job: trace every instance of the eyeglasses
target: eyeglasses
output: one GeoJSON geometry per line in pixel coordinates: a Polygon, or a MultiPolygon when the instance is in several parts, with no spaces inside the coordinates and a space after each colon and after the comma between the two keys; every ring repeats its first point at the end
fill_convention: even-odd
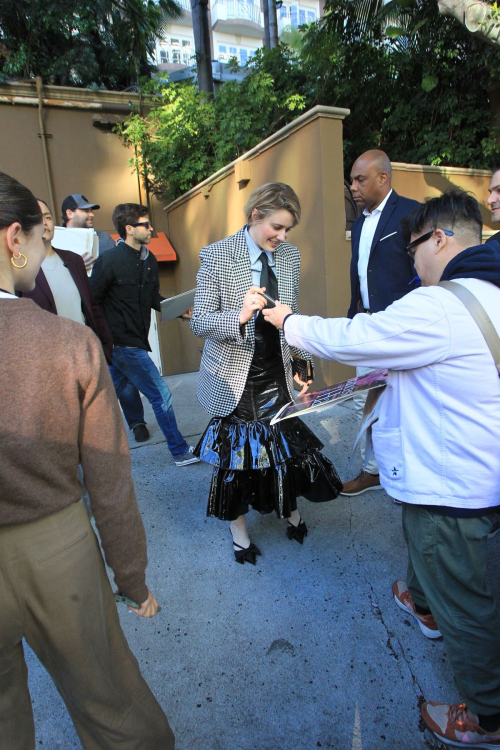
{"type": "MultiPolygon", "coordinates": [[[[433,235],[436,230],[433,229],[423,235],[407,245],[406,251],[413,262],[415,259],[415,249],[418,245],[427,241],[433,235]]],[[[453,232],[449,230],[441,230],[448,236],[453,236],[453,232]]]]}
{"type": "Polygon", "coordinates": [[[151,227],[151,223],[148,221],[144,221],[146,222],[140,222],[132,223],[131,226],[134,227],[138,227],[140,226],[145,228],[146,229],[150,229],[151,227]]]}

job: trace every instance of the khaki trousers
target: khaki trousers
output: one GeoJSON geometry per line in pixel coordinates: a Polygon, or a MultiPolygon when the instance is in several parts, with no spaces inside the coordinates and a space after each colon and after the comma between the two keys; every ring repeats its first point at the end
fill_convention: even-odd
{"type": "MultiPolygon", "coordinates": [[[[363,436],[359,443],[363,470],[373,475],[379,475],[379,468],[374,454],[373,452],[368,462],[365,461],[365,437],[363,436]]],[[[359,424],[362,418],[364,409],[368,394],[368,390],[363,392],[358,393],[353,397],[353,401],[357,413],[359,424]]],[[[365,375],[375,371],[376,368],[362,367],[356,367],[356,375],[359,376],[365,375]]]]}
{"type": "Polygon", "coordinates": [[[30,523],[0,527],[0,750],[35,750],[34,726],[22,642],[24,637],[51,676],[68,709],[83,747],[89,750],[174,750],[174,736],[163,712],[142,676],[137,661],[129,648],[120,625],[116,607],[97,540],[81,503],[76,503],[63,510],[30,523]]]}

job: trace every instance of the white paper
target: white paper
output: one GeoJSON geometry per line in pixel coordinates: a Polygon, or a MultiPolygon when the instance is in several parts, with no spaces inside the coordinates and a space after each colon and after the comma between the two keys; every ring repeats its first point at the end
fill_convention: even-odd
{"type": "Polygon", "coordinates": [[[52,245],[57,249],[72,251],[82,256],[86,253],[96,258],[98,254],[99,239],[93,228],[78,228],[60,227],[56,226],[52,245]]]}

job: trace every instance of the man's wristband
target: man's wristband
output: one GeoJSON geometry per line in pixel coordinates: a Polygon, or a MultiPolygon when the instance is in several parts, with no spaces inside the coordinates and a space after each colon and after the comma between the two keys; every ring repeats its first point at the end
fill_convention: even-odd
{"type": "Polygon", "coordinates": [[[292,313],[294,312],[287,314],[283,320],[282,327],[283,332],[284,332],[285,324],[288,318],[295,314],[296,313],[292,313]]]}

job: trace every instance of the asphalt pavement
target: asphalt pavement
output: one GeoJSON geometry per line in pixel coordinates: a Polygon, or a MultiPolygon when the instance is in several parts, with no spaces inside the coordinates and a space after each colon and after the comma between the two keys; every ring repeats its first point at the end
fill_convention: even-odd
{"type": "MultiPolygon", "coordinates": [[[[303,546],[286,538],[284,521],[251,512],[248,518],[251,537],[263,553],[256,566],[235,564],[227,524],[204,516],[212,467],[203,464],[175,467],[148,403],[147,416],[151,439],[143,444],[130,443],[137,496],[147,534],[149,555],[148,583],[163,607],[153,620],[141,620],[120,604],[121,623],[144,675],[166,713],[177,738],[176,750],[380,750],[415,750],[441,746],[419,728],[419,699],[459,702],[443,642],[426,640],[414,620],[396,607],[391,590],[393,579],[406,577],[406,550],[401,528],[401,510],[383,490],[321,504],[299,500],[299,509],[310,531],[303,546]]],[[[51,750],[81,747],[64,705],[45,670],[26,647],[38,747],[51,750]]],[[[352,452],[357,420],[350,402],[305,419],[325,445],[324,453],[333,461],[345,482],[360,470],[360,454],[352,452]]],[[[196,373],[167,378],[179,426],[189,443],[195,445],[209,418],[196,400],[196,373]]],[[[495,539],[490,547],[490,578],[500,599],[498,580],[500,540],[495,539]]]]}

